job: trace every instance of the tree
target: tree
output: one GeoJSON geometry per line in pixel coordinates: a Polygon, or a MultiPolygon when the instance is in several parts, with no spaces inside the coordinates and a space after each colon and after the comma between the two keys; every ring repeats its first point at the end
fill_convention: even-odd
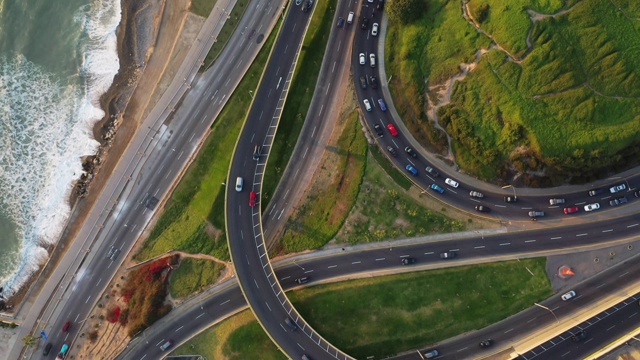
{"type": "Polygon", "coordinates": [[[34,346],[36,342],[37,338],[30,334],[27,334],[22,340],[24,344],[25,347],[29,348],[34,346]]]}
{"type": "Polygon", "coordinates": [[[387,6],[387,11],[391,20],[406,24],[418,19],[426,12],[427,6],[427,0],[390,0],[387,6]]]}

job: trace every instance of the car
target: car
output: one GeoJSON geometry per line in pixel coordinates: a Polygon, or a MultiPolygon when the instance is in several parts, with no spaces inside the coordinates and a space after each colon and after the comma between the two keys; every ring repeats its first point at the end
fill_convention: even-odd
{"type": "Polygon", "coordinates": [[[376,133],[379,137],[383,137],[384,133],[383,134],[382,126],[379,124],[374,124],[374,129],[376,133]]]}
{"type": "Polygon", "coordinates": [[[579,208],[576,206],[572,206],[574,207],[570,207],[564,208],[564,214],[571,214],[575,213],[579,211],[579,208]]]}
{"type": "Polygon", "coordinates": [[[369,3],[373,3],[375,1],[373,0],[368,0],[369,3]]]}
{"type": "Polygon", "coordinates": [[[565,203],[565,199],[561,198],[553,198],[549,200],[550,205],[554,205],[563,204],[565,203]]]}
{"type": "Polygon", "coordinates": [[[311,359],[308,355],[304,354],[303,354],[301,358],[301,360],[311,360],[311,359]]]}
{"type": "Polygon", "coordinates": [[[375,67],[376,63],[376,58],[375,54],[371,53],[369,56],[370,61],[370,65],[371,67],[375,67]]]}
{"type": "Polygon", "coordinates": [[[415,263],[416,261],[416,259],[411,257],[405,257],[407,258],[402,258],[401,261],[402,265],[410,265],[415,263]]]}
{"type": "Polygon", "coordinates": [[[626,189],[626,185],[624,184],[620,184],[615,186],[614,186],[609,189],[610,193],[616,193],[622,191],[626,189]]]}
{"type": "Polygon", "coordinates": [[[529,211],[528,213],[529,217],[533,218],[534,219],[540,217],[544,217],[545,213],[542,211],[529,211]]]}
{"type": "Polygon", "coordinates": [[[298,328],[296,324],[288,317],[287,316],[284,320],[285,324],[293,331],[296,331],[298,328]]]}
{"type": "Polygon", "coordinates": [[[437,178],[439,177],[439,173],[433,168],[431,166],[427,166],[425,169],[426,172],[435,178],[437,178]]]}
{"type": "Polygon", "coordinates": [[[238,192],[241,192],[243,188],[243,178],[241,177],[237,177],[235,186],[235,190],[238,192]]]}
{"type": "Polygon", "coordinates": [[[386,104],[383,99],[378,99],[378,103],[380,107],[380,108],[382,111],[386,111],[387,109],[386,104]]]}
{"type": "Polygon", "coordinates": [[[371,76],[370,78],[370,82],[371,86],[373,89],[377,89],[378,88],[378,84],[377,79],[375,76],[371,76]]]}
{"type": "Polygon", "coordinates": [[[340,17],[337,22],[337,27],[340,28],[344,26],[345,20],[344,18],[340,17]]]}
{"type": "Polygon", "coordinates": [[[640,190],[634,192],[634,196],[637,198],[640,197],[640,190]]]}
{"type": "Polygon", "coordinates": [[[362,89],[366,89],[367,88],[367,84],[366,80],[364,76],[360,76],[359,78],[360,84],[362,89]]]}
{"type": "Polygon", "coordinates": [[[493,345],[493,340],[491,339],[487,339],[482,341],[479,343],[480,348],[487,348],[493,345]]]}
{"type": "Polygon", "coordinates": [[[174,343],[173,340],[169,340],[164,343],[164,344],[160,346],[161,351],[163,351],[163,352],[170,348],[173,344],[174,343]]]}
{"type": "Polygon", "coordinates": [[[587,212],[590,212],[599,209],[600,207],[599,203],[592,203],[594,204],[589,204],[584,206],[584,210],[587,212]]]}
{"type": "Polygon", "coordinates": [[[562,295],[561,298],[564,301],[570,300],[576,296],[576,292],[572,290],[562,295]]]}
{"type": "Polygon", "coordinates": [[[302,0],[295,0],[295,4],[298,6],[302,4],[302,0]]]}
{"type": "Polygon", "coordinates": [[[366,61],[366,57],[364,53],[360,53],[359,56],[359,64],[361,65],[365,65],[366,61]]]}
{"type": "Polygon", "coordinates": [[[429,351],[424,354],[425,359],[432,359],[440,355],[439,351],[435,349],[429,351]]]}
{"type": "Polygon", "coordinates": [[[444,193],[444,189],[439,186],[435,183],[430,186],[431,189],[438,192],[442,194],[444,193]]]}
{"type": "Polygon", "coordinates": [[[299,284],[304,284],[309,282],[310,281],[310,277],[301,277],[303,278],[299,278],[295,279],[295,282],[299,284]]]}
{"type": "Polygon", "coordinates": [[[513,196],[505,196],[504,199],[505,202],[510,203],[516,203],[517,201],[517,197],[513,196]]]}
{"type": "Polygon", "coordinates": [[[251,191],[249,195],[249,206],[251,207],[255,207],[256,205],[256,201],[257,195],[255,191],[251,191]]]}
{"type": "Polygon", "coordinates": [[[446,178],[445,181],[446,184],[454,188],[458,188],[459,184],[458,182],[450,178],[446,178]]]}
{"type": "Polygon", "coordinates": [[[605,192],[604,191],[603,189],[593,189],[588,192],[589,196],[594,196],[599,195],[605,192]]]}
{"type": "Polygon", "coordinates": [[[306,12],[313,6],[314,0],[307,0],[305,7],[305,10],[304,11],[306,12]]]}
{"type": "Polygon", "coordinates": [[[371,33],[372,36],[376,36],[378,35],[378,31],[379,25],[378,23],[373,23],[371,33]]]}
{"type": "Polygon", "coordinates": [[[448,251],[440,253],[439,257],[442,259],[451,259],[456,257],[456,253],[452,251],[448,251]]]}
{"type": "Polygon", "coordinates": [[[418,176],[418,172],[416,168],[409,164],[407,165],[406,166],[406,170],[414,176],[418,176]]]}
{"type": "Polygon", "coordinates": [[[398,135],[398,132],[393,124],[392,125],[391,123],[387,125],[387,128],[392,136],[395,137],[399,136],[398,135]]]}
{"type": "Polygon", "coordinates": [[[413,158],[417,158],[417,154],[412,148],[407,146],[408,147],[405,147],[404,151],[413,158]]]}
{"type": "Polygon", "coordinates": [[[43,350],[43,354],[44,356],[49,355],[50,352],[53,346],[53,344],[51,343],[47,343],[43,350]]]}
{"type": "Polygon", "coordinates": [[[621,198],[611,200],[610,203],[611,206],[616,206],[627,203],[628,201],[629,200],[625,197],[621,197],[621,198]]]}
{"type": "Polygon", "coordinates": [[[253,160],[259,160],[259,159],[261,155],[262,147],[258,145],[255,145],[254,148],[253,156],[253,160]]]}
{"type": "Polygon", "coordinates": [[[572,341],[577,342],[579,342],[587,338],[587,333],[585,330],[581,330],[571,336],[572,341]]]}
{"type": "Polygon", "coordinates": [[[368,29],[369,19],[370,18],[364,17],[361,24],[361,29],[366,30],[368,29]]]}
{"type": "Polygon", "coordinates": [[[490,209],[488,207],[481,205],[476,205],[475,208],[476,211],[481,212],[490,212],[490,209]]]}
{"type": "Polygon", "coordinates": [[[379,0],[378,5],[377,3],[376,9],[380,11],[383,11],[385,3],[384,0],[379,0]]]}
{"type": "Polygon", "coordinates": [[[113,261],[115,261],[115,260],[121,251],[120,249],[116,248],[115,248],[113,252],[109,255],[109,259],[113,261]]]}
{"type": "Polygon", "coordinates": [[[355,14],[353,11],[351,11],[348,13],[347,22],[348,24],[352,24],[355,14]]]}
{"type": "Polygon", "coordinates": [[[477,191],[470,191],[469,196],[479,198],[483,198],[484,196],[483,194],[477,191]]]}
{"type": "Polygon", "coordinates": [[[62,332],[64,333],[68,333],[70,329],[71,325],[70,321],[68,321],[64,323],[62,328],[62,332]]]}
{"type": "Polygon", "coordinates": [[[364,107],[365,105],[365,110],[368,112],[372,111],[372,108],[370,103],[368,99],[364,99],[363,101],[364,107]]]}
{"type": "Polygon", "coordinates": [[[393,155],[394,157],[397,156],[397,153],[395,149],[391,146],[387,146],[387,151],[393,155]]]}

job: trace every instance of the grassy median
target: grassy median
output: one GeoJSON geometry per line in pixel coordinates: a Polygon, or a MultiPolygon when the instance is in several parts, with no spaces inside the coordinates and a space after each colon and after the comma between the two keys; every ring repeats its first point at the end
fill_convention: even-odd
{"type": "Polygon", "coordinates": [[[171,278],[170,291],[172,298],[176,299],[188,296],[198,292],[215,283],[218,278],[225,267],[225,265],[216,261],[199,259],[186,258],[182,258],[177,269],[173,271],[171,278]]]}

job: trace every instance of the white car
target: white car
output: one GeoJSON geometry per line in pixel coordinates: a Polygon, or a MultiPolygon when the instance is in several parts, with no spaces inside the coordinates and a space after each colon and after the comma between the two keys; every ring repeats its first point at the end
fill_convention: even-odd
{"type": "Polygon", "coordinates": [[[378,23],[373,23],[371,34],[372,36],[376,36],[378,35],[378,31],[379,25],[378,23]]]}
{"type": "Polygon", "coordinates": [[[360,53],[359,56],[359,61],[360,65],[365,65],[366,62],[366,58],[364,53],[360,53]]]}
{"type": "Polygon", "coordinates": [[[590,212],[599,209],[600,207],[599,203],[592,203],[594,204],[589,204],[584,206],[584,210],[587,212],[590,212]]]}
{"type": "Polygon", "coordinates": [[[370,61],[370,65],[371,67],[375,67],[376,62],[376,58],[375,54],[371,53],[369,57],[370,61]]]}
{"type": "Polygon", "coordinates": [[[366,111],[370,112],[372,109],[371,105],[368,99],[364,99],[363,101],[366,111]]]}
{"type": "Polygon", "coordinates": [[[610,193],[616,193],[618,192],[626,189],[626,185],[624,184],[621,184],[614,186],[609,189],[610,191],[610,193]]]}
{"type": "Polygon", "coordinates": [[[481,193],[476,191],[470,191],[469,196],[471,197],[482,198],[485,196],[481,193]]]}
{"type": "Polygon", "coordinates": [[[458,188],[459,184],[458,182],[450,178],[446,178],[445,181],[446,184],[454,188],[458,188]]]}
{"type": "Polygon", "coordinates": [[[566,301],[576,296],[576,292],[572,290],[562,295],[561,298],[564,301],[566,301]]]}

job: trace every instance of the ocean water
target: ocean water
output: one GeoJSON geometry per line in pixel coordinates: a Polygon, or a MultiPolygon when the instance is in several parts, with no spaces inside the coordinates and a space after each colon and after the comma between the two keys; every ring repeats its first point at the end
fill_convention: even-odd
{"type": "Polygon", "coordinates": [[[82,171],[81,157],[95,153],[99,144],[93,137],[92,127],[104,114],[99,105],[99,98],[110,86],[119,68],[116,46],[116,30],[121,18],[120,0],[0,0],[0,284],[4,289],[3,296],[11,296],[48,257],[46,247],[57,242],[70,214],[69,196],[73,190],[73,182],[81,177],[82,171]]]}

